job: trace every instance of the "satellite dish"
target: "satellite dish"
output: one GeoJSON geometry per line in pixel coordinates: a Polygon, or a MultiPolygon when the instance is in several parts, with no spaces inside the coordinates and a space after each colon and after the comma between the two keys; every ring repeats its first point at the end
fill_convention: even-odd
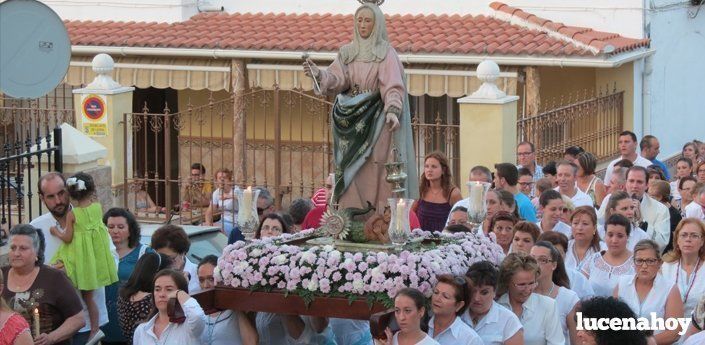
{"type": "Polygon", "coordinates": [[[67,30],[59,16],[48,6],[38,1],[32,0],[11,0],[0,3],[0,91],[14,98],[35,98],[43,96],[53,90],[64,78],[68,69],[71,55],[71,46],[67,30]]]}

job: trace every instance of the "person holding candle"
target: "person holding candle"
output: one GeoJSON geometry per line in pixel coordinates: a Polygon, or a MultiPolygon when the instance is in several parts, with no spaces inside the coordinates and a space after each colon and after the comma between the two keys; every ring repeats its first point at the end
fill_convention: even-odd
{"type": "Polygon", "coordinates": [[[411,210],[418,216],[422,229],[428,231],[442,231],[449,214],[452,206],[463,198],[459,189],[452,184],[452,177],[447,158],[443,153],[437,151],[427,154],[424,160],[424,172],[421,177],[419,185],[420,195],[420,199],[415,202],[411,210]]]}
{"type": "Polygon", "coordinates": [[[67,345],[71,344],[70,338],[85,325],[80,297],[71,282],[63,272],[43,264],[44,260],[44,242],[43,233],[32,226],[27,224],[20,224],[10,229],[10,246],[9,259],[10,265],[2,268],[3,275],[7,277],[7,288],[2,290],[2,297],[9,307],[22,316],[27,323],[31,324],[34,331],[37,324],[35,320],[39,318],[39,334],[34,337],[34,345],[47,345],[52,344],[67,345]],[[34,315],[37,308],[37,316],[34,315]]]}
{"type": "MultiPolygon", "coordinates": [[[[10,309],[3,299],[0,297],[0,344],[15,345],[31,345],[34,343],[30,332],[30,328],[28,323],[22,316],[10,309]]],[[[35,307],[34,325],[35,332],[38,336],[39,322],[38,311],[35,307]]],[[[0,294],[2,294],[4,287],[4,277],[1,270],[0,272],[0,294]]]]}

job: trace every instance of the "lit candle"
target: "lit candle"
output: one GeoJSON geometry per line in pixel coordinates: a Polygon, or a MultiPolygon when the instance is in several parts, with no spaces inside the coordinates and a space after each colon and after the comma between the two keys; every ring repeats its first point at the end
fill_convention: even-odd
{"type": "Polygon", "coordinates": [[[34,328],[34,334],[35,340],[40,334],[40,317],[38,308],[35,308],[33,312],[34,328]]]}
{"type": "Polygon", "coordinates": [[[400,199],[396,207],[396,218],[397,226],[396,224],[397,231],[401,232],[403,229],[403,225],[402,221],[403,221],[404,210],[406,206],[405,200],[404,199],[400,199]]]}
{"type": "Polygon", "coordinates": [[[483,205],[483,199],[484,187],[482,183],[476,181],[471,187],[471,192],[470,190],[471,198],[471,202],[470,209],[476,213],[481,212],[483,205]]]}
{"type": "Polygon", "coordinates": [[[247,220],[251,217],[252,211],[252,190],[251,186],[248,186],[246,190],[243,193],[243,201],[242,206],[240,211],[243,216],[244,219],[247,220]]]}

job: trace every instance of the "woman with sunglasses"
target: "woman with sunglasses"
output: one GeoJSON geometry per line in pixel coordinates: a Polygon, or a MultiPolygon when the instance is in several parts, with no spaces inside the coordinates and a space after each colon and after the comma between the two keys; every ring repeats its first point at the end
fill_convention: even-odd
{"type": "Polygon", "coordinates": [[[531,248],[531,255],[539,264],[540,270],[540,274],[538,278],[538,285],[533,292],[555,299],[563,334],[566,340],[566,344],[577,344],[575,315],[579,300],[578,296],[574,291],[570,290],[570,281],[563,262],[563,259],[560,253],[551,243],[544,241],[539,241],[531,248]]]}
{"type": "Polygon", "coordinates": [[[434,288],[431,300],[431,307],[433,314],[429,322],[429,327],[428,334],[441,345],[483,345],[482,340],[476,332],[469,326],[461,320],[460,315],[462,315],[467,307],[468,293],[466,278],[446,274],[437,276],[438,282],[434,288]]]}
{"type": "Polygon", "coordinates": [[[679,224],[674,233],[674,249],[664,256],[664,263],[661,269],[663,274],[668,280],[677,284],[684,304],[684,317],[690,317],[698,301],[699,297],[705,295],[705,222],[692,218],[685,218],[679,224]]]}
{"type": "MultiPolygon", "coordinates": [[[[683,313],[683,304],[677,286],[670,280],[659,273],[662,262],[658,244],[651,240],[642,240],[634,248],[634,263],[636,267],[636,274],[622,276],[612,295],[625,301],[638,317],[650,318],[652,313],[656,313],[656,317],[665,319],[682,317],[683,313]]],[[[680,328],[674,330],[656,331],[654,336],[657,344],[672,344],[679,339],[680,328]]]]}
{"type": "Polygon", "coordinates": [[[510,253],[501,264],[500,269],[498,288],[499,299],[498,303],[513,311],[520,320],[524,329],[524,344],[529,345],[565,345],[565,338],[561,329],[556,301],[548,297],[534,293],[540,273],[538,262],[532,257],[523,253],[510,253]]]}

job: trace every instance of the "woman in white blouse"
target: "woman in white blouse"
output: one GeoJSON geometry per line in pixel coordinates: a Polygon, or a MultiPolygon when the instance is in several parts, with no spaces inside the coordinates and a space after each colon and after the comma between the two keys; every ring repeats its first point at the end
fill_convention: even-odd
{"type": "Polygon", "coordinates": [[[446,274],[437,276],[438,282],[434,288],[431,300],[431,306],[433,314],[429,322],[429,327],[428,334],[441,345],[483,345],[482,339],[479,336],[472,328],[461,320],[460,315],[462,315],[467,307],[468,291],[467,283],[465,277],[454,276],[446,274]]]}
{"type": "Polygon", "coordinates": [[[510,253],[504,260],[501,265],[498,285],[499,303],[511,310],[519,317],[524,329],[524,345],[552,345],[565,344],[565,339],[560,324],[556,301],[551,298],[533,292],[537,284],[540,269],[536,259],[524,253],[510,253]]]}
{"type": "Polygon", "coordinates": [[[592,255],[582,267],[582,271],[589,280],[596,296],[611,296],[620,276],[628,275],[636,273],[632,257],[632,252],[626,248],[628,239],[630,235],[631,225],[627,218],[619,214],[615,214],[607,218],[605,225],[606,229],[605,239],[607,246],[607,250],[592,255]]]}
{"type": "MultiPolygon", "coordinates": [[[[594,296],[594,292],[587,278],[579,271],[574,268],[570,268],[566,266],[566,270],[570,283],[570,289],[575,292],[580,299],[590,298],[594,296]]],[[[544,233],[539,236],[539,241],[546,241],[552,244],[560,253],[562,257],[566,260],[566,250],[569,242],[567,237],[561,233],[553,232],[547,232],[549,233],[544,233]]]]}
{"type": "MultiPolygon", "coordinates": [[[[652,313],[656,313],[657,318],[680,318],[683,314],[683,306],[677,286],[659,273],[662,263],[658,244],[651,240],[642,240],[635,246],[634,255],[634,261],[637,271],[636,275],[626,275],[621,277],[614,291],[614,297],[620,298],[627,303],[638,317],[650,318],[652,313]]],[[[679,328],[674,330],[656,331],[654,336],[657,344],[672,344],[678,340],[681,329],[679,328]]]]}
{"type": "Polygon", "coordinates": [[[582,206],[575,209],[571,217],[571,228],[572,238],[569,242],[565,257],[565,264],[567,268],[580,270],[585,261],[585,259],[596,253],[606,249],[606,244],[600,240],[597,230],[597,216],[594,208],[590,206],[582,206]]]}
{"type": "Polygon", "coordinates": [[[570,282],[560,253],[551,243],[544,241],[538,241],[531,250],[531,255],[539,263],[540,273],[538,280],[538,285],[533,292],[552,298],[556,301],[560,322],[566,342],[566,344],[577,344],[575,314],[579,299],[578,295],[570,289],[570,282]]]}
{"type": "Polygon", "coordinates": [[[133,341],[133,345],[180,344],[199,344],[201,335],[205,327],[205,314],[197,301],[188,294],[188,283],[182,272],[166,269],[155,274],[153,296],[157,314],[148,321],[139,325],[135,331],[133,341]],[[185,318],[182,322],[171,322],[167,310],[167,303],[172,298],[176,298],[183,310],[185,318]]]}
{"type": "Polygon", "coordinates": [[[539,200],[542,213],[541,220],[536,224],[540,227],[541,233],[546,232],[555,231],[560,232],[567,236],[570,236],[570,226],[569,226],[561,221],[565,204],[560,193],[554,190],[547,190],[540,195],[539,200]]]}
{"type": "MultiPolygon", "coordinates": [[[[643,239],[647,239],[649,238],[645,230],[634,226],[631,223],[635,218],[637,210],[639,206],[638,202],[631,198],[628,193],[622,191],[618,191],[610,195],[605,214],[605,219],[606,219],[615,214],[619,214],[625,217],[630,221],[630,235],[626,246],[628,250],[633,251],[635,245],[643,239]]],[[[604,234],[604,228],[598,230],[602,239],[606,241],[604,234]]]]}
{"type": "Polygon", "coordinates": [[[470,290],[468,309],[460,318],[477,332],[485,345],[520,345],[524,344],[523,328],[517,316],[509,310],[495,301],[499,273],[493,264],[487,261],[480,261],[470,266],[466,274],[470,290]]]}
{"type": "Polygon", "coordinates": [[[220,223],[217,225],[222,225],[222,228],[228,238],[234,227],[237,212],[236,207],[235,194],[236,188],[232,181],[232,171],[228,169],[222,168],[216,172],[216,186],[218,187],[212,194],[210,203],[205,214],[205,223],[212,226],[214,224],[213,219],[214,213],[218,211],[222,212],[220,223]]]}
{"type": "Polygon", "coordinates": [[[690,317],[700,297],[705,294],[705,222],[692,218],[685,218],[678,225],[674,233],[674,249],[664,256],[664,263],[662,267],[662,274],[670,281],[675,282],[678,286],[684,305],[684,317],[690,317]]]}
{"type": "Polygon", "coordinates": [[[411,288],[404,288],[397,293],[394,300],[394,316],[399,327],[399,331],[393,334],[389,328],[385,329],[386,340],[382,341],[376,340],[375,344],[398,345],[438,345],[440,344],[421,329],[421,323],[426,313],[426,297],[419,290],[411,288]]]}

